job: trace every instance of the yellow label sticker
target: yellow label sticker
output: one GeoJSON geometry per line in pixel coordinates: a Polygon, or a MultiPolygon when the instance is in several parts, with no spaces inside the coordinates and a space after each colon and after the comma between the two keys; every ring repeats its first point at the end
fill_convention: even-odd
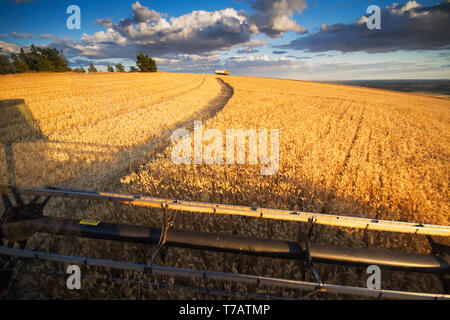
{"type": "Polygon", "coordinates": [[[94,220],[84,219],[80,221],[79,224],[88,225],[96,226],[100,224],[102,222],[100,221],[94,220]]]}

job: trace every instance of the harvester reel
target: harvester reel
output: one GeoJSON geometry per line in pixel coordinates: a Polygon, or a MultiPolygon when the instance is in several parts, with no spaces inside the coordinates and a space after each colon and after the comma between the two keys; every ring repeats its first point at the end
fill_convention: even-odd
{"type": "MultiPolygon", "coordinates": [[[[42,196],[36,195],[29,203],[25,203],[21,197],[14,188],[10,188],[12,194],[15,200],[16,206],[12,203],[6,192],[2,192],[1,196],[3,203],[5,209],[2,216],[0,220],[0,224],[29,220],[37,218],[42,217],[44,209],[51,197],[49,196],[45,198],[43,202],[39,203],[38,202],[41,197],[42,196]]],[[[27,233],[25,229],[24,232],[19,235],[14,240],[19,243],[21,249],[24,249],[27,241],[34,233],[27,233]]],[[[2,238],[2,234],[0,232],[0,239],[2,238]]]]}
{"type": "MultiPolygon", "coordinates": [[[[44,209],[51,197],[49,196],[45,198],[43,202],[39,203],[38,202],[41,197],[38,195],[32,198],[31,202],[25,203],[20,195],[16,192],[15,188],[11,187],[9,188],[3,188],[0,190],[4,208],[4,211],[0,219],[0,224],[10,223],[34,219],[43,216],[44,209]],[[8,196],[7,191],[10,190],[15,200],[15,206],[8,196]]],[[[18,259],[11,257],[8,259],[0,259],[0,300],[1,300],[7,297],[8,291],[18,260],[18,259]]],[[[33,236],[34,232],[27,232],[27,230],[22,230],[14,240],[5,240],[8,247],[13,248],[16,241],[21,249],[25,249],[28,240],[33,236]]],[[[4,244],[3,236],[0,231],[0,245],[4,244]]]]}

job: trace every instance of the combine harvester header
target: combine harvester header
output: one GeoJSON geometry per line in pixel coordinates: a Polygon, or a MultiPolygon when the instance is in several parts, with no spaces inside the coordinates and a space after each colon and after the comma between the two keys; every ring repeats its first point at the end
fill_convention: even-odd
{"type": "MultiPolygon", "coordinates": [[[[38,259],[103,267],[184,278],[195,278],[294,289],[302,291],[323,292],[356,295],[372,298],[403,299],[449,299],[450,250],[448,246],[435,242],[431,236],[450,237],[450,226],[444,226],[312,213],[273,209],[165,199],[153,197],[83,190],[48,188],[39,189],[8,187],[4,186],[0,189],[5,210],[0,222],[0,237],[9,241],[9,247],[0,246],[0,255],[11,257],[9,261],[20,259],[38,259]],[[312,272],[315,282],[309,282],[276,278],[153,265],[155,259],[167,246],[285,259],[298,260],[301,267],[303,280],[308,269],[312,272]],[[375,264],[384,269],[435,274],[443,282],[444,294],[409,292],[363,288],[323,283],[314,263],[320,263],[364,267],[375,264]],[[27,242],[35,233],[42,233],[157,245],[152,258],[145,264],[137,264],[115,261],[94,259],[38,252],[34,250],[24,250],[27,242]],[[174,229],[175,216],[168,211],[210,214],[240,215],[260,219],[273,219],[299,222],[299,240],[293,241],[244,237],[244,236],[180,230],[174,229]],[[111,223],[100,221],[50,217],[42,215],[44,208],[51,197],[63,197],[94,200],[113,201],[128,205],[160,208],[164,213],[164,224],[160,227],[156,227],[111,223]],[[330,226],[405,233],[426,236],[432,248],[432,254],[405,253],[380,249],[368,249],[337,246],[310,242],[310,236],[315,223],[330,226]],[[25,204],[20,195],[35,196],[30,202],[25,204]],[[14,249],[12,244],[17,241],[22,249],[14,249]],[[15,199],[16,206],[11,201],[9,194],[15,199]],[[46,197],[43,202],[38,203],[40,197],[46,197]]],[[[188,288],[212,294],[214,289],[188,288]]],[[[218,294],[227,294],[227,292],[216,290],[218,294]]],[[[251,292],[240,294],[252,296],[251,292]]],[[[179,289],[188,289],[179,285],[179,289]]]]}

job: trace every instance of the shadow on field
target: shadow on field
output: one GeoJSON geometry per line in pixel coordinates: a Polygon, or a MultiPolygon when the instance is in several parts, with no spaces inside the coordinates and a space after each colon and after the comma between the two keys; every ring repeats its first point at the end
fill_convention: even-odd
{"type": "Polygon", "coordinates": [[[37,122],[26,104],[24,99],[9,99],[5,100],[0,100],[0,143],[3,147],[5,157],[7,181],[9,185],[15,185],[16,183],[15,163],[13,147],[15,143],[35,141],[38,140],[48,141],[47,137],[42,133],[37,122]]]}
{"type": "Polygon", "coordinates": [[[23,99],[13,99],[0,101],[0,134],[7,164],[0,167],[3,176],[1,183],[6,182],[10,185],[20,185],[26,187],[37,187],[47,185],[69,187],[104,188],[120,174],[127,174],[143,161],[148,161],[167,148],[171,142],[170,136],[175,129],[183,127],[187,129],[193,126],[194,120],[203,121],[216,115],[227,103],[234,93],[233,88],[217,77],[222,92],[218,95],[197,112],[178,122],[161,130],[142,144],[135,146],[121,146],[109,145],[106,140],[105,144],[95,143],[84,143],[68,141],[58,141],[47,137],[42,133],[38,122],[33,117],[23,99]]]}

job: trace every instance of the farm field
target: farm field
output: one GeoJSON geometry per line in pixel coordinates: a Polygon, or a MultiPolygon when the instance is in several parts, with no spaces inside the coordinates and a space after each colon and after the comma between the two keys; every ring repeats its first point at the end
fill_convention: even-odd
{"type": "MultiPolygon", "coordinates": [[[[130,73],[118,74],[27,74],[0,76],[0,183],[29,187],[48,185],[150,195],[166,198],[274,208],[436,224],[449,225],[450,101],[421,95],[322,83],[246,77],[159,73],[154,74],[130,73]],[[225,135],[226,129],[279,129],[279,170],[275,175],[260,175],[261,164],[230,165],[176,164],[171,160],[171,134],[177,127],[193,131],[194,121],[202,121],[204,129],[218,129],[225,135]]],[[[95,280],[87,281],[83,290],[75,293],[64,289],[64,278],[55,278],[45,269],[58,269],[57,264],[34,262],[23,266],[21,278],[16,278],[14,295],[19,298],[205,298],[205,294],[178,290],[146,288],[95,280]]],[[[155,262],[173,266],[301,279],[297,262],[169,248],[163,262],[160,258],[155,262]]],[[[296,240],[298,224],[239,217],[178,214],[175,228],[270,238],[296,240]]],[[[47,210],[48,215],[98,219],[106,221],[160,226],[163,219],[160,210],[121,206],[116,204],[68,200],[52,200],[47,210]]],[[[425,237],[317,226],[314,230],[312,241],[358,247],[385,247],[395,250],[429,253],[430,249],[425,237]]],[[[149,246],[54,236],[48,236],[41,250],[67,254],[143,263],[154,248],[149,246]]],[[[385,272],[383,276],[383,288],[413,291],[442,292],[442,285],[432,275],[385,272]]],[[[319,271],[324,282],[365,287],[365,270],[320,264],[319,271]]],[[[253,288],[243,285],[212,284],[208,282],[185,281],[181,283],[293,297],[298,297],[298,292],[253,288]]],[[[107,276],[139,280],[133,273],[112,273],[107,276]]],[[[311,298],[342,298],[334,295],[318,295],[311,298]]],[[[105,272],[91,268],[89,273],[101,276],[105,272]]],[[[43,239],[42,235],[35,235],[30,246],[43,239]]]]}

